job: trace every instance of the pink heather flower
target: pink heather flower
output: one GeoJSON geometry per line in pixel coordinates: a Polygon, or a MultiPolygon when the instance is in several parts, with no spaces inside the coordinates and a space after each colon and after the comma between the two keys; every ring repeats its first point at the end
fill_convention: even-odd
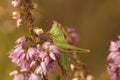
{"type": "Polygon", "coordinates": [[[43,61],[45,58],[46,57],[49,55],[45,52],[43,51],[41,51],[39,55],[39,56],[43,61]]]}
{"type": "Polygon", "coordinates": [[[107,61],[115,60],[117,56],[120,56],[120,53],[118,52],[113,52],[109,53],[109,54],[107,58],[107,61]]]}
{"type": "Polygon", "coordinates": [[[20,5],[20,0],[15,0],[10,3],[14,6],[12,7],[19,7],[20,5]]]}
{"type": "Polygon", "coordinates": [[[22,74],[18,74],[14,76],[14,80],[25,80],[23,75],[22,74]]]}
{"type": "Polygon", "coordinates": [[[112,59],[112,61],[116,60],[115,63],[117,60],[116,59],[119,55],[120,57],[120,40],[119,40],[115,42],[113,41],[111,41],[110,48],[110,53],[107,58],[107,61],[111,61],[112,59]]]}
{"type": "Polygon", "coordinates": [[[20,19],[20,15],[21,16],[19,12],[15,11],[12,13],[13,18],[12,16],[12,18],[16,20],[20,19]]]}
{"type": "MultiPolygon", "coordinates": [[[[74,28],[68,28],[67,31],[69,35],[72,40],[72,43],[75,42],[79,41],[79,36],[76,32],[74,28]]],[[[71,41],[70,40],[70,42],[71,42],[71,41]]]]}
{"type": "Polygon", "coordinates": [[[37,74],[41,74],[46,75],[49,71],[49,70],[53,68],[53,66],[52,59],[48,56],[44,58],[44,60],[40,63],[40,67],[39,65],[35,70],[36,75],[37,74]]]}
{"type": "Polygon", "coordinates": [[[29,80],[41,80],[39,76],[37,74],[33,73],[32,73],[29,78],[29,80]]]}
{"type": "Polygon", "coordinates": [[[19,38],[18,38],[15,43],[17,44],[15,45],[24,45],[26,41],[26,37],[24,36],[19,38]]]}
{"type": "Polygon", "coordinates": [[[36,47],[38,51],[39,50],[40,52],[41,48],[41,45],[39,44],[38,43],[36,47]]]}
{"type": "Polygon", "coordinates": [[[45,63],[46,62],[41,62],[41,67],[43,71],[43,74],[46,75],[48,71],[47,72],[47,67],[45,63]]]}
{"type": "Polygon", "coordinates": [[[47,66],[51,64],[52,63],[52,59],[48,56],[44,58],[45,65],[47,66]]]}
{"type": "Polygon", "coordinates": [[[10,76],[13,76],[14,78],[14,80],[25,80],[25,78],[23,74],[15,70],[16,71],[12,71],[10,74],[10,76]]]}
{"type": "Polygon", "coordinates": [[[28,48],[26,56],[27,55],[28,56],[28,60],[34,60],[38,59],[39,52],[38,52],[36,48],[32,47],[28,48]]]}
{"type": "Polygon", "coordinates": [[[16,71],[13,71],[9,74],[10,76],[14,76],[18,74],[19,72],[15,70],[16,71]]]}
{"type": "Polygon", "coordinates": [[[119,56],[115,56],[117,57],[114,59],[114,64],[119,65],[120,65],[120,55],[119,56]]]}
{"type": "Polygon", "coordinates": [[[43,74],[43,71],[41,66],[37,66],[36,70],[35,68],[35,73],[38,74],[43,74]]]}
{"type": "Polygon", "coordinates": [[[38,75],[34,73],[30,73],[26,71],[22,71],[22,69],[20,72],[16,71],[11,72],[10,75],[14,77],[14,80],[41,80],[39,76],[40,75],[38,75]]]}
{"type": "Polygon", "coordinates": [[[53,60],[56,60],[56,55],[55,54],[51,52],[49,55],[53,60]]]}
{"type": "Polygon", "coordinates": [[[45,62],[42,62],[41,65],[36,68],[35,71],[36,74],[41,74],[46,75],[49,71],[49,70],[53,68],[53,64],[51,63],[50,62],[47,66],[45,62]]]}
{"type": "Polygon", "coordinates": [[[109,64],[107,67],[107,71],[109,75],[111,80],[120,80],[120,77],[118,76],[119,72],[118,74],[120,67],[116,66],[118,65],[113,64],[109,64]]]}
{"type": "Polygon", "coordinates": [[[50,42],[44,42],[42,46],[43,50],[48,53],[51,58],[51,59],[56,60],[56,58],[59,54],[60,56],[60,51],[58,47],[54,45],[50,42]]]}
{"type": "Polygon", "coordinates": [[[116,52],[120,50],[120,40],[115,42],[111,41],[110,50],[112,52],[116,52]]]}
{"type": "Polygon", "coordinates": [[[18,47],[14,49],[13,48],[10,52],[9,50],[9,58],[11,58],[13,63],[14,63],[22,68],[30,69],[30,66],[31,60],[27,60],[25,50],[21,48],[23,47],[18,47]]]}

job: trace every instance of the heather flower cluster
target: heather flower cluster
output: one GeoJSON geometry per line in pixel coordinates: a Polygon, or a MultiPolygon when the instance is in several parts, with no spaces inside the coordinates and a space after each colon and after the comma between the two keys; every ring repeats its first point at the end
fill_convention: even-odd
{"type": "Polygon", "coordinates": [[[17,20],[16,21],[17,27],[21,27],[19,26],[24,25],[28,27],[30,32],[31,32],[31,36],[29,37],[24,36],[17,39],[15,43],[15,45],[13,49],[9,51],[9,58],[11,58],[12,62],[21,68],[19,69],[21,70],[16,70],[10,73],[10,75],[14,77],[14,80],[40,80],[45,76],[46,76],[49,71],[50,70],[54,67],[53,62],[57,59],[60,54],[61,53],[59,48],[55,45],[54,44],[50,38],[48,34],[44,33],[44,31],[43,30],[39,28],[34,26],[33,21],[34,20],[32,16],[31,10],[35,8],[36,6],[36,4],[31,1],[33,0],[15,0],[11,2],[12,6],[16,8],[17,10],[12,13],[13,19],[17,20]],[[31,43],[28,45],[26,44],[31,43]]]}
{"type": "MultiPolygon", "coordinates": [[[[26,48],[25,47],[26,45],[25,44],[31,39],[29,38],[28,38],[24,36],[19,38],[18,38],[15,43],[14,49],[10,50],[9,53],[9,59],[10,57],[13,63],[14,63],[22,69],[19,71],[14,71],[11,73],[10,73],[13,77],[14,75],[14,80],[36,80],[40,80],[39,75],[46,75],[49,71],[51,69],[54,67],[53,63],[57,58],[60,54],[60,51],[58,47],[54,45],[51,41],[45,41],[40,44],[41,43],[36,43],[33,47],[33,45],[31,45],[26,48]],[[20,76],[22,76],[22,79],[21,78],[20,76]]],[[[42,40],[39,38],[40,41],[39,42],[42,40]]],[[[38,42],[38,38],[37,41],[38,42]]]]}
{"type": "Polygon", "coordinates": [[[110,48],[110,52],[107,58],[108,63],[109,62],[107,66],[107,70],[111,80],[120,80],[120,36],[119,39],[116,41],[111,41],[110,48]]]}

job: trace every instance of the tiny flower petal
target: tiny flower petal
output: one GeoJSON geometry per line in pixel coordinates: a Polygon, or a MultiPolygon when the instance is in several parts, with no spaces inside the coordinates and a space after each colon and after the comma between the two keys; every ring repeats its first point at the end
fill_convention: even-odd
{"type": "Polygon", "coordinates": [[[22,74],[18,74],[14,76],[14,80],[26,80],[23,78],[25,78],[22,74]]]}
{"type": "Polygon", "coordinates": [[[52,59],[55,60],[56,60],[56,58],[55,54],[53,54],[52,52],[49,54],[52,59]]]}
{"type": "Polygon", "coordinates": [[[13,76],[14,76],[18,74],[18,71],[13,71],[8,75],[13,76]]]}
{"type": "Polygon", "coordinates": [[[47,68],[44,62],[41,62],[41,66],[43,70],[43,74],[46,75],[47,71],[47,68]]]}
{"type": "Polygon", "coordinates": [[[40,77],[36,74],[32,73],[29,78],[29,80],[40,80],[40,77]]]}

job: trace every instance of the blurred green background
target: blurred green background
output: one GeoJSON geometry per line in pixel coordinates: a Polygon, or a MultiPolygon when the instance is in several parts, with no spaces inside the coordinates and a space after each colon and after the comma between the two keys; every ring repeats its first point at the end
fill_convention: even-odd
{"type": "MultiPolygon", "coordinates": [[[[83,48],[87,48],[91,50],[91,53],[85,54],[86,53],[81,54],[81,57],[82,61],[86,63],[91,73],[95,76],[96,80],[109,80],[108,76],[105,69],[106,62],[105,59],[109,52],[109,45],[111,40],[115,40],[120,33],[120,0],[34,0],[32,1],[37,2],[38,7],[34,12],[33,16],[34,14],[36,21],[36,25],[45,29],[50,29],[51,24],[51,20],[56,20],[65,26],[70,27],[74,27],[79,34],[80,36],[80,40],[78,46],[83,48]]],[[[11,17],[12,11],[16,10],[11,6],[11,1],[13,0],[0,0],[0,80],[12,80],[8,73],[15,69],[15,67],[8,57],[8,53],[7,53],[13,46],[16,39],[21,36],[29,34],[28,33],[25,27],[16,28],[15,22],[11,17]]]]}

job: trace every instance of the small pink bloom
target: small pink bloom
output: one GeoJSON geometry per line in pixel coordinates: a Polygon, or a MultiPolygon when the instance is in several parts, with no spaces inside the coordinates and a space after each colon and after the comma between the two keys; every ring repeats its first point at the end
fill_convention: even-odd
{"type": "Polygon", "coordinates": [[[32,73],[29,78],[29,80],[41,80],[39,76],[37,74],[33,73],[32,73]]]}
{"type": "Polygon", "coordinates": [[[44,58],[44,61],[46,65],[47,65],[51,64],[52,60],[49,56],[48,56],[44,58]]]}
{"type": "Polygon", "coordinates": [[[43,61],[45,57],[49,56],[48,55],[46,52],[42,51],[41,51],[39,55],[39,56],[42,60],[43,61]]]}
{"type": "Polygon", "coordinates": [[[22,45],[25,44],[26,40],[26,37],[24,36],[19,38],[18,38],[15,43],[18,45],[22,45]]]}
{"type": "Polygon", "coordinates": [[[109,75],[111,80],[119,80],[120,78],[117,74],[118,74],[118,71],[119,67],[115,64],[109,64],[107,67],[107,71],[109,75]]]}
{"type": "Polygon", "coordinates": [[[35,73],[38,74],[43,74],[43,70],[41,66],[39,66],[35,69],[35,73]]]}
{"type": "Polygon", "coordinates": [[[25,80],[25,78],[23,74],[18,74],[14,76],[14,80],[25,80]]]}
{"type": "Polygon", "coordinates": [[[29,49],[28,47],[27,54],[31,60],[34,60],[37,56],[38,52],[37,54],[37,49],[32,47],[30,47],[29,49]]]}
{"type": "Polygon", "coordinates": [[[107,61],[114,60],[116,59],[116,57],[120,56],[120,53],[118,52],[113,52],[109,53],[109,54],[107,58],[107,61]]]}
{"type": "Polygon", "coordinates": [[[43,71],[43,74],[46,75],[47,73],[47,67],[44,62],[41,62],[41,66],[43,71]]]}
{"type": "Polygon", "coordinates": [[[16,71],[13,71],[9,74],[10,76],[14,76],[18,74],[19,72],[15,70],[16,71]]]}
{"type": "Polygon", "coordinates": [[[111,41],[110,50],[111,51],[115,52],[118,51],[119,51],[120,47],[120,41],[116,41],[116,42],[111,41]]]}
{"type": "Polygon", "coordinates": [[[41,45],[40,44],[36,44],[38,45],[36,46],[39,52],[41,49],[41,45]]]}
{"type": "Polygon", "coordinates": [[[73,42],[71,43],[79,41],[79,36],[76,32],[74,28],[68,28],[67,31],[69,35],[70,39],[71,38],[70,42],[73,42]]]}
{"type": "Polygon", "coordinates": [[[44,42],[42,46],[42,47],[44,51],[44,52],[48,53],[50,57],[54,60],[56,60],[56,57],[60,55],[60,51],[59,48],[50,42],[44,42]]]}

